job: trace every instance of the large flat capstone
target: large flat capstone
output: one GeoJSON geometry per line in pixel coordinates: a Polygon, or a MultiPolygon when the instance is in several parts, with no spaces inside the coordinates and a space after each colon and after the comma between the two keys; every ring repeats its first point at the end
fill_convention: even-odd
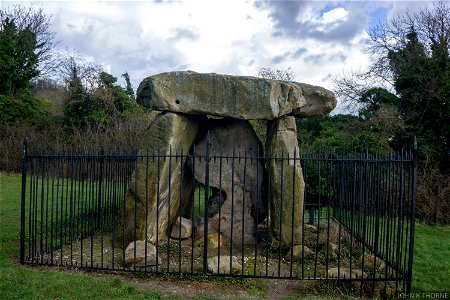
{"type": "Polygon", "coordinates": [[[198,131],[197,123],[191,118],[174,113],[166,112],[158,115],[145,133],[142,142],[137,161],[137,165],[131,179],[125,201],[125,209],[121,212],[117,221],[118,225],[115,233],[116,241],[119,245],[125,245],[134,240],[145,240],[147,234],[147,241],[154,242],[163,240],[170,232],[170,227],[189,205],[192,188],[191,182],[192,174],[186,163],[186,158],[176,157],[174,155],[186,155],[193,143],[198,131]]]}
{"type": "Polygon", "coordinates": [[[333,93],[321,87],[300,83],[260,78],[248,76],[235,76],[212,73],[198,73],[190,71],[163,73],[148,77],[141,82],[137,92],[137,103],[155,110],[226,117],[248,120],[253,119],[261,119],[272,120],[285,115],[293,115],[301,117],[307,117],[326,114],[336,106],[336,99],[333,93]]]}

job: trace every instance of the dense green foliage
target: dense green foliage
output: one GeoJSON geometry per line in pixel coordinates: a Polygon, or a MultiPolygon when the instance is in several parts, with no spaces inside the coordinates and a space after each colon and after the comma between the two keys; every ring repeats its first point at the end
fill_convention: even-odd
{"type": "MultiPolygon", "coordinates": [[[[379,149],[388,146],[394,149],[411,148],[415,136],[418,144],[418,176],[417,210],[419,218],[428,222],[446,224],[450,223],[450,192],[449,188],[450,178],[450,42],[449,34],[450,22],[450,6],[445,2],[435,2],[432,9],[422,9],[414,13],[406,11],[371,29],[367,47],[372,63],[367,72],[353,73],[350,78],[346,77],[335,80],[337,94],[357,109],[363,123],[356,121],[347,127],[341,128],[330,138],[330,129],[324,130],[314,143],[319,143],[325,138],[345,147],[347,143],[360,145],[361,141],[369,148],[379,149]],[[346,130],[353,127],[361,130],[354,131],[352,135],[345,135],[346,130]]],[[[340,123],[337,116],[331,118],[340,123]]]]}
{"type": "Polygon", "coordinates": [[[30,92],[30,81],[34,78],[39,75],[38,62],[38,52],[44,45],[37,43],[36,34],[28,27],[21,29],[15,24],[16,20],[2,14],[0,26],[0,122],[8,124],[13,124],[19,121],[25,121],[33,122],[49,115],[49,104],[33,97],[30,92]]]}
{"type": "Polygon", "coordinates": [[[390,144],[393,148],[410,147],[414,136],[417,136],[420,162],[430,161],[439,166],[442,172],[450,173],[450,43],[449,33],[450,23],[450,6],[444,2],[436,2],[431,10],[425,8],[413,13],[406,11],[371,29],[367,50],[371,57],[372,64],[367,72],[352,74],[352,78],[342,78],[335,81],[337,94],[354,104],[359,105],[359,115],[368,120],[377,112],[384,108],[396,109],[396,119],[403,124],[391,133],[390,144]],[[391,91],[385,90],[386,85],[391,87],[391,91]]]}
{"type": "Polygon", "coordinates": [[[38,57],[35,52],[42,46],[37,44],[35,34],[29,29],[19,30],[12,19],[7,18],[1,21],[0,42],[0,94],[7,95],[13,95],[24,89],[28,88],[30,80],[39,74],[38,65],[38,57]]]}
{"type": "Polygon", "coordinates": [[[98,74],[97,81],[97,87],[90,91],[81,83],[76,66],[74,66],[70,77],[67,81],[68,93],[68,99],[65,106],[64,115],[64,122],[67,127],[71,129],[78,128],[84,129],[90,126],[94,126],[99,128],[103,128],[112,123],[114,119],[118,117],[126,111],[137,107],[133,95],[130,95],[131,85],[127,85],[125,89],[116,84],[117,78],[103,71],[98,74]]]}
{"type": "Polygon", "coordinates": [[[373,112],[369,118],[351,115],[343,115],[327,116],[304,119],[297,120],[298,138],[300,145],[306,145],[321,149],[334,148],[338,149],[342,152],[347,153],[354,151],[369,150],[370,153],[382,153],[392,149],[392,137],[395,130],[399,130],[402,126],[401,122],[396,121],[392,116],[396,113],[394,108],[384,108],[373,112]],[[388,126],[385,123],[390,122],[388,126]]]}
{"type": "Polygon", "coordinates": [[[399,97],[396,103],[402,118],[407,126],[406,131],[411,135],[416,135],[421,146],[423,154],[430,154],[437,160],[441,161],[444,169],[450,169],[450,58],[448,50],[449,44],[440,44],[436,40],[431,47],[431,53],[427,54],[425,47],[419,40],[416,32],[413,28],[406,36],[407,42],[401,49],[389,51],[388,56],[391,68],[394,74],[394,86],[399,97]]]}
{"type": "Polygon", "coordinates": [[[22,93],[24,94],[14,96],[10,95],[0,95],[0,122],[7,124],[13,124],[19,121],[27,121],[33,123],[38,121],[50,115],[50,110],[51,104],[49,103],[35,98],[31,95],[27,93],[22,93]]]}

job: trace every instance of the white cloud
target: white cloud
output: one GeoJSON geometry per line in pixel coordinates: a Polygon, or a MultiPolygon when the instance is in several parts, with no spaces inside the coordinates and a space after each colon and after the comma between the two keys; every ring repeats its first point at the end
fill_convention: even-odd
{"type": "MultiPolygon", "coordinates": [[[[35,2],[35,6],[40,6],[53,17],[53,27],[62,48],[75,48],[83,55],[91,58],[117,77],[128,70],[135,86],[145,77],[156,73],[175,70],[189,69],[201,72],[214,72],[241,75],[256,75],[260,67],[270,67],[282,69],[292,68],[298,80],[331,88],[330,74],[339,74],[346,68],[360,69],[368,64],[368,58],[362,51],[367,33],[368,15],[375,5],[362,2],[293,2],[264,4],[263,2],[214,0],[188,0],[184,1],[168,1],[159,3],[146,1],[129,2],[123,1],[69,1],[35,2]],[[291,34],[280,34],[282,28],[289,28],[291,34]],[[298,24],[303,24],[299,31],[298,24]]],[[[393,4],[382,2],[385,7],[393,4]]],[[[26,2],[19,2],[23,5],[30,5],[26,2]]],[[[15,3],[2,1],[8,5],[15,3]]]]}
{"type": "Polygon", "coordinates": [[[324,24],[328,24],[337,22],[342,21],[347,21],[348,17],[348,12],[345,8],[339,7],[340,8],[336,8],[324,13],[322,17],[323,21],[324,24]]]}

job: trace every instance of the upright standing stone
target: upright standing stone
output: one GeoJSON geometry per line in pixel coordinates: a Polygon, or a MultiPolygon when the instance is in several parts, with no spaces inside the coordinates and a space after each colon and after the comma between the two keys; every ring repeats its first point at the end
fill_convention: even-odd
{"type": "Polygon", "coordinates": [[[299,149],[297,139],[297,134],[295,118],[291,116],[286,116],[273,121],[268,124],[267,144],[266,147],[267,154],[275,158],[269,159],[267,164],[269,185],[269,199],[271,227],[275,237],[288,246],[301,244],[303,213],[304,189],[305,185],[298,155],[299,149]],[[294,161],[294,152],[296,158],[294,161]]]}
{"type": "MultiPolygon", "coordinates": [[[[258,153],[262,155],[262,146],[252,128],[247,121],[228,119],[221,120],[210,120],[208,126],[209,134],[195,145],[195,152],[196,158],[193,164],[191,163],[195,178],[199,183],[204,184],[207,164],[209,168],[209,176],[208,185],[218,190],[218,194],[223,194],[224,200],[218,201],[217,205],[223,202],[220,208],[213,208],[214,204],[207,208],[218,212],[208,220],[209,224],[221,233],[227,238],[232,240],[234,244],[253,244],[256,228],[255,224],[263,221],[266,212],[265,203],[265,195],[263,189],[264,167],[261,160],[256,157],[258,153]],[[208,142],[210,146],[209,150],[211,159],[207,162],[204,158],[208,142]]],[[[209,201],[216,197],[217,193],[209,201]]]]}
{"type": "Polygon", "coordinates": [[[186,155],[194,141],[198,130],[197,123],[189,117],[169,112],[159,114],[144,134],[141,149],[138,155],[137,165],[130,181],[125,203],[125,209],[121,210],[118,220],[118,225],[115,232],[116,242],[120,245],[125,245],[134,240],[144,240],[147,232],[147,240],[153,242],[164,239],[169,233],[170,225],[176,220],[184,206],[188,206],[192,189],[191,179],[192,175],[186,163],[186,158],[178,157],[170,157],[170,155],[186,155]]]}

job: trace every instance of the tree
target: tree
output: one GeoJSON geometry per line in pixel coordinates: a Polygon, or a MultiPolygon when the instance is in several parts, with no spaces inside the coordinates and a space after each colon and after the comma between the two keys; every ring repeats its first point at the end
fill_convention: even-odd
{"type": "Polygon", "coordinates": [[[64,115],[65,124],[68,129],[78,128],[82,129],[89,128],[104,128],[119,118],[125,112],[136,106],[134,99],[127,94],[125,89],[118,85],[116,77],[106,72],[91,66],[82,60],[80,65],[79,61],[72,58],[66,66],[66,70],[70,70],[70,75],[66,80],[68,96],[68,100],[65,106],[64,115]],[[90,75],[84,78],[90,79],[83,81],[80,75],[90,75]],[[92,70],[98,70],[98,72],[91,73],[92,70]]]}
{"type": "Polygon", "coordinates": [[[45,15],[42,9],[26,8],[19,6],[15,6],[11,9],[7,10],[0,10],[0,31],[4,30],[5,25],[7,26],[8,21],[14,23],[17,32],[28,32],[27,35],[32,35],[35,41],[33,51],[36,56],[37,62],[37,66],[40,76],[45,76],[53,72],[58,63],[57,58],[54,54],[54,50],[56,43],[54,39],[56,33],[50,30],[50,26],[51,16],[45,15]]]}
{"type": "Polygon", "coordinates": [[[363,108],[361,108],[359,112],[360,116],[365,118],[369,118],[373,116],[384,107],[389,106],[393,106],[391,107],[397,108],[398,102],[398,97],[384,88],[375,87],[371,88],[362,91],[359,97],[358,101],[365,104],[363,108]]]}
{"type": "Polygon", "coordinates": [[[1,106],[0,122],[10,124],[14,124],[20,121],[35,122],[49,115],[49,104],[33,97],[30,90],[30,82],[40,74],[39,65],[44,49],[47,45],[41,38],[39,26],[46,22],[39,18],[45,16],[40,12],[35,13],[31,10],[26,11],[20,7],[11,12],[0,10],[0,108],[1,106]]]}
{"type": "Polygon", "coordinates": [[[68,95],[64,110],[64,123],[66,127],[70,129],[74,127],[78,127],[85,128],[88,124],[89,115],[91,108],[91,100],[87,91],[83,85],[79,76],[79,72],[76,64],[72,64],[70,76],[66,80],[67,87],[67,91],[68,95]]]}
{"type": "Polygon", "coordinates": [[[349,114],[345,115],[324,116],[302,119],[298,119],[297,124],[298,140],[300,145],[306,145],[311,146],[317,149],[325,149],[332,147],[341,152],[346,153],[350,153],[354,150],[368,149],[370,153],[384,152],[390,149],[390,142],[395,132],[401,125],[394,122],[387,128],[384,123],[393,120],[386,120],[386,118],[391,118],[395,111],[382,110],[382,114],[375,114],[367,119],[349,114]]]}
{"type": "Polygon", "coordinates": [[[261,67],[258,72],[258,76],[263,78],[275,80],[292,81],[295,79],[295,76],[292,69],[290,68],[283,70],[279,69],[275,69],[268,67],[261,67]]]}
{"type": "Polygon", "coordinates": [[[12,19],[7,18],[1,21],[0,40],[0,94],[7,95],[13,95],[22,90],[29,88],[30,80],[37,76],[39,73],[37,66],[38,62],[38,57],[35,51],[39,46],[36,41],[36,38],[33,32],[27,28],[20,31],[12,19]]]}
{"type": "Polygon", "coordinates": [[[69,50],[60,51],[59,56],[59,61],[58,68],[54,71],[58,78],[63,78],[66,82],[72,78],[74,74],[74,71],[76,71],[76,76],[82,85],[88,90],[92,90],[98,87],[99,81],[99,75],[102,71],[102,68],[98,65],[87,60],[80,55],[77,51],[73,49],[69,50]]]}
{"type": "Polygon", "coordinates": [[[450,168],[450,59],[447,46],[443,49],[441,44],[432,45],[431,53],[427,54],[425,46],[420,42],[416,31],[412,29],[407,35],[408,42],[402,49],[389,51],[388,56],[394,76],[394,86],[399,96],[398,106],[400,114],[405,123],[410,134],[418,135],[419,140],[426,148],[428,155],[432,155],[435,159],[441,161],[445,168],[450,168]]]}
{"type": "Polygon", "coordinates": [[[135,96],[133,87],[132,86],[128,72],[127,72],[123,74],[122,73],[122,77],[124,77],[126,84],[125,92],[126,92],[128,96],[132,97],[134,99],[135,96]]]}
{"type": "Polygon", "coordinates": [[[415,134],[419,141],[419,149],[422,156],[431,155],[435,161],[440,162],[443,169],[450,170],[450,122],[450,7],[444,2],[437,2],[432,9],[423,9],[416,13],[405,12],[383,24],[378,25],[371,29],[367,50],[371,57],[372,64],[366,72],[353,72],[350,77],[335,78],[336,94],[359,110],[360,115],[372,114],[381,109],[390,106],[396,109],[398,113],[397,118],[405,123],[405,127],[396,134],[396,139],[399,143],[403,139],[404,146],[412,144],[412,138],[415,134]]]}

